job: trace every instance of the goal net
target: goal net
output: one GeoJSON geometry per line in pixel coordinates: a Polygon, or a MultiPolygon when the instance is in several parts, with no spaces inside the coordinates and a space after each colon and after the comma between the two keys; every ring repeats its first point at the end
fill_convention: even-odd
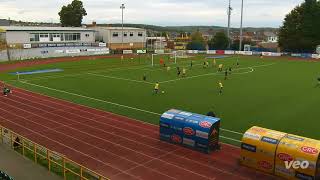
{"type": "Polygon", "coordinates": [[[176,64],[177,62],[177,56],[175,52],[171,53],[167,53],[157,54],[152,54],[152,66],[161,66],[163,65],[174,64],[172,63],[176,64]]]}
{"type": "Polygon", "coordinates": [[[189,58],[186,51],[182,50],[178,50],[180,51],[176,51],[176,54],[177,58],[189,58]]]}

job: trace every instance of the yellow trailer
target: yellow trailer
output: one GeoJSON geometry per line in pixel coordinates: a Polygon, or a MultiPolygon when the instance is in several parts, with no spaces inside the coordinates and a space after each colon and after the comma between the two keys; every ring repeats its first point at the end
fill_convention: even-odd
{"type": "Polygon", "coordinates": [[[294,135],[288,134],[281,141],[278,146],[277,151],[275,162],[275,174],[279,176],[283,177],[287,179],[320,179],[320,161],[319,157],[320,149],[320,141],[294,135]]]}
{"type": "Polygon", "coordinates": [[[249,129],[244,135],[242,140],[241,151],[241,157],[240,161],[243,165],[260,170],[266,172],[270,174],[274,174],[274,166],[276,150],[278,145],[282,138],[286,136],[286,133],[281,132],[263,128],[255,126],[249,129]]]}

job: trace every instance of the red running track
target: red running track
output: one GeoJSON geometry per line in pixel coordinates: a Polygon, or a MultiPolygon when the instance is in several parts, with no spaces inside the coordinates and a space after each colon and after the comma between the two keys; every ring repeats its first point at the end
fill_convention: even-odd
{"type": "Polygon", "coordinates": [[[70,159],[103,175],[114,180],[127,180],[140,179],[147,180],[184,179],[188,180],[217,179],[231,180],[236,179],[275,179],[275,177],[264,174],[239,165],[238,160],[240,152],[239,148],[227,145],[223,145],[221,151],[208,155],[197,152],[178,146],[166,143],[159,140],[158,127],[125,117],[46,96],[19,89],[14,89],[14,93],[7,97],[0,96],[0,124],[33,141],[52,150],[65,155],[70,159]]]}

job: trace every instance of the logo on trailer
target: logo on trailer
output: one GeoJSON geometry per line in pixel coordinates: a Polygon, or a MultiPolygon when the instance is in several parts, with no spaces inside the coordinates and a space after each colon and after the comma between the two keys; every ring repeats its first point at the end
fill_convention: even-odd
{"type": "Polygon", "coordinates": [[[256,146],[250,145],[251,144],[242,143],[241,146],[241,148],[251,152],[256,152],[257,150],[256,146]]]}
{"type": "Polygon", "coordinates": [[[272,165],[272,164],[266,161],[259,161],[258,163],[259,167],[270,170],[270,168],[271,170],[273,166],[272,165]]]}
{"type": "Polygon", "coordinates": [[[260,133],[265,133],[268,132],[264,129],[258,128],[259,127],[255,127],[250,130],[260,133]]]}
{"type": "Polygon", "coordinates": [[[316,149],[311,147],[303,146],[302,148],[301,146],[301,151],[302,151],[308,154],[318,154],[319,151],[316,149]]]}
{"type": "Polygon", "coordinates": [[[190,136],[195,135],[195,131],[191,128],[190,127],[187,127],[183,128],[183,131],[185,135],[189,135],[190,136]]]}
{"type": "Polygon", "coordinates": [[[214,135],[218,134],[218,131],[214,128],[211,134],[211,136],[216,136],[214,135]]]}
{"type": "Polygon", "coordinates": [[[171,140],[176,143],[181,143],[182,142],[182,138],[179,136],[174,134],[174,135],[171,136],[171,140]]]}
{"type": "Polygon", "coordinates": [[[199,123],[200,126],[204,128],[210,128],[212,125],[213,124],[207,121],[203,121],[199,123]]]}
{"type": "Polygon", "coordinates": [[[302,138],[290,135],[288,135],[285,137],[292,140],[301,141],[301,142],[304,141],[304,138],[302,138]]]}
{"type": "Polygon", "coordinates": [[[286,169],[292,169],[290,168],[297,169],[306,169],[308,168],[310,164],[309,161],[294,161],[288,162],[290,161],[286,161],[284,162],[285,164],[286,169]]]}
{"type": "Polygon", "coordinates": [[[293,161],[293,157],[288,154],[284,153],[279,153],[277,156],[279,159],[285,162],[285,161],[289,162],[293,161]]]}
{"type": "Polygon", "coordinates": [[[259,135],[248,132],[246,132],[243,137],[245,138],[257,140],[260,140],[261,136],[259,135]]]}
{"type": "Polygon", "coordinates": [[[267,137],[263,137],[261,140],[261,141],[272,144],[278,144],[278,140],[276,139],[271,138],[267,137]]]}
{"type": "Polygon", "coordinates": [[[297,172],[296,173],[295,177],[299,178],[300,179],[314,179],[314,177],[312,176],[297,172]]]}

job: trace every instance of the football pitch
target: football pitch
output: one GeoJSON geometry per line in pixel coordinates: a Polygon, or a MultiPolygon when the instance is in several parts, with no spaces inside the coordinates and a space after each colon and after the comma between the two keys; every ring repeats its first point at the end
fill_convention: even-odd
{"type": "Polygon", "coordinates": [[[169,56],[157,56],[154,60],[156,66],[151,66],[151,58],[145,56],[121,59],[117,58],[111,59],[93,59],[71,62],[64,62],[19,69],[14,71],[26,71],[50,69],[62,69],[62,72],[22,75],[18,77],[7,72],[0,75],[0,79],[15,86],[50,96],[122,115],[157,125],[161,114],[166,111],[173,108],[203,114],[213,110],[221,120],[221,141],[239,146],[243,131],[255,125],[317,139],[320,139],[318,126],[319,116],[320,84],[317,87],[317,79],[320,75],[320,62],[296,61],[288,60],[284,58],[265,58],[241,56],[233,56],[216,59],[216,65],[224,64],[223,72],[217,72],[217,67],[213,67],[213,59],[205,59],[205,56],[196,56],[182,59],[178,59],[176,64],[169,56]],[[177,77],[177,67],[186,69],[186,77],[177,77]],[[159,58],[164,59],[170,70],[159,65],[159,58]],[[232,66],[232,72],[225,81],[225,69],[232,66]],[[154,86],[157,81],[160,85],[159,94],[154,94],[154,86]],[[224,84],[223,94],[219,94],[219,80],[224,84]],[[209,61],[209,67],[203,68],[203,61],[209,61]],[[143,74],[148,80],[143,80],[143,74]]]}

